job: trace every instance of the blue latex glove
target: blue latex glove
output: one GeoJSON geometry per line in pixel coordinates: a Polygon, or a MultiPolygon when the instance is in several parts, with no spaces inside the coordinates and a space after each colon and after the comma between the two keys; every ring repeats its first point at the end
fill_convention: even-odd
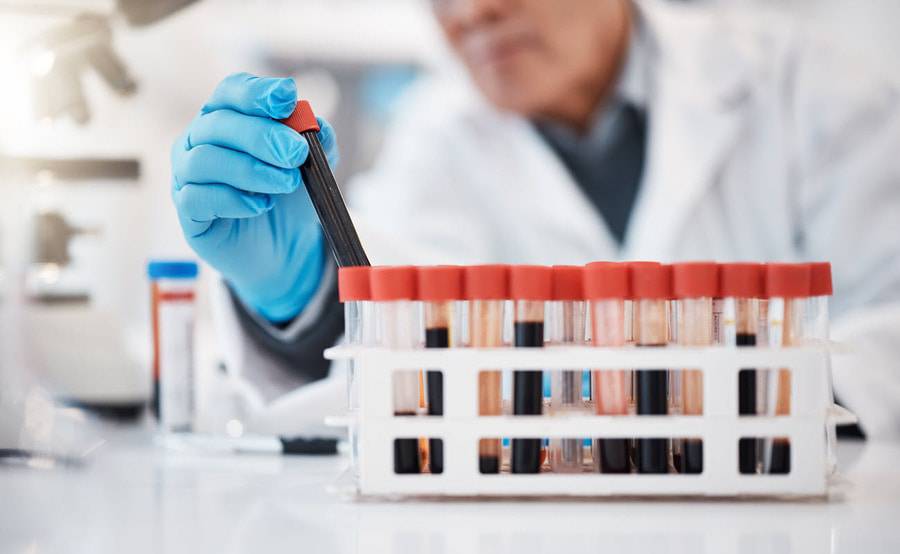
{"type": "MultiPolygon", "coordinates": [[[[275,120],[285,118],[292,113],[297,99],[296,85],[292,79],[260,78],[245,74],[234,74],[223,80],[185,133],[175,143],[172,150],[173,185],[172,194],[182,228],[188,243],[198,255],[221,273],[242,300],[271,322],[283,322],[298,316],[318,287],[324,267],[326,253],[322,231],[298,169],[308,155],[308,144],[300,134],[275,120]]],[[[337,160],[336,142],[332,128],[321,118],[319,138],[333,167],[337,160]]]]}

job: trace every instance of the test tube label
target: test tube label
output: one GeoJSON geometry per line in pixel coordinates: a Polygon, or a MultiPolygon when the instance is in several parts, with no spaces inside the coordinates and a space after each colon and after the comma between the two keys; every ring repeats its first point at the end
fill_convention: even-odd
{"type": "Polygon", "coordinates": [[[194,314],[193,299],[183,301],[168,300],[159,304],[160,364],[160,420],[164,429],[171,431],[190,431],[193,423],[194,403],[193,346],[194,314]]]}

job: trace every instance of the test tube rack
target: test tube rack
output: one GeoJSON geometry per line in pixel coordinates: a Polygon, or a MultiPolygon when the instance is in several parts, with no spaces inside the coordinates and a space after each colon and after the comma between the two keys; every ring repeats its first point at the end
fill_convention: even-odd
{"type": "Polygon", "coordinates": [[[441,350],[393,350],[384,348],[339,346],[326,350],[326,358],[353,360],[358,389],[359,408],[351,422],[359,441],[357,492],[363,496],[395,497],[436,496],[459,497],[599,497],[622,496],[671,497],[821,497],[827,494],[832,448],[825,431],[841,415],[833,405],[830,387],[830,353],[826,345],[779,348],[680,347],[648,348],[547,347],[533,349],[499,348],[453,348],[441,350]],[[479,416],[478,411],[478,372],[502,369],[549,370],[574,368],[654,368],[695,369],[703,372],[704,410],[703,415],[611,416],[588,414],[549,416],[479,416]],[[699,474],[610,474],[598,473],[480,474],[478,463],[478,439],[503,437],[703,438],[703,471],[699,474]],[[738,415],[738,374],[742,368],[790,369],[791,373],[791,401],[789,416],[738,415]],[[424,369],[443,371],[444,416],[395,417],[392,408],[392,376],[395,370],[424,369]],[[740,474],[738,467],[739,438],[786,437],[791,441],[791,468],[788,474],[740,474]],[[393,440],[412,437],[441,438],[444,442],[444,468],[441,474],[394,474],[393,440]]]}

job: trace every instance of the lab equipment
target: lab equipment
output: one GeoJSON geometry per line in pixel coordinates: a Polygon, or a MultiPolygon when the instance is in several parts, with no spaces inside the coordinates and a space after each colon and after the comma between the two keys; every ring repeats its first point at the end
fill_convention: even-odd
{"type": "Polygon", "coordinates": [[[151,285],[151,307],[153,350],[153,410],[164,433],[192,431],[195,413],[194,394],[194,346],[195,292],[198,267],[195,262],[154,260],[148,263],[147,270],[151,285]]]}
{"type": "MultiPolygon", "coordinates": [[[[592,328],[591,339],[595,347],[621,347],[625,345],[625,300],[630,294],[628,265],[608,262],[594,262],[585,267],[585,294],[591,305],[590,319],[592,328]]],[[[628,415],[631,379],[631,372],[626,369],[605,368],[593,370],[592,397],[595,413],[599,415],[628,415]]],[[[598,472],[609,473],[627,473],[631,471],[630,452],[630,438],[595,438],[593,445],[594,464],[598,472]]]]}
{"type": "MultiPolygon", "coordinates": [[[[584,345],[586,341],[586,305],[584,291],[584,268],[579,266],[552,266],[553,289],[549,315],[550,329],[549,344],[554,345],[584,345]]],[[[551,393],[551,412],[557,415],[573,414],[584,411],[585,405],[583,399],[582,379],[583,372],[580,368],[552,372],[551,393]]],[[[574,438],[551,438],[549,454],[551,469],[555,472],[581,472],[583,468],[583,440],[574,438]]]]}
{"type": "MultiPolygon", "coordinates": [[[[375,303],[377,323],[377,341],[380,346],[395,349],[417,349],[421,344],[420,306],[417,300],[417,270],[412,266],[372,267],[370,277],[372,298],[375,303]]],[[[419,410],[419,371],[412,369],[396,369],[390,378],[393,384],[393,415],[405,417],[417,415],[419,410]]],[[[394,440],[394,469],[397,474],[420,473],[419,438],[404,437],[394,440]]]]}
{"type": "MultiPolygon", "coordinates": [[[[766,295],[768,299],[768,323],[767,328],[770,347],[791,347],[801,343],[804,335],[804,307],[810,292],[810,268],[809,264],[787,263],[768,263],[766,267],[766,295]]],[[[777,378],[773,381],[775,392],[770,399],[770,403],[775,402],[770,412],[777,416],[785,416],[791,414],[791,370],[786,368],[778,368],[777,378]]],[[[768,472],[775,474],[784,474],[791,471],[791,443],[783,437],[777,437],[771,440],[771,448],[768,472]]]]}
{"type": "MultiPolygon", "coordinates": [[[[296,86],[291,79],[258,78],[245,74],[234,74],[223,80],[183,136],[172,147],[173,184],[172,195],[186,241],[198,255],[217,270],[242,301],[269,321],[286,322],[297,316],[317,290],[325,265],[324,241],[316,215],[297,168],[307,160],[310,144],[292,129],[274,120],[289,117],[296,104],[296,86]]],[[[336,141],[331,127],[320,119],[319,142],[333,161],[337,158],[336,141]]]]}
{"type": "MultiPolygon", "coordinates": [[[[729,263],[721,265],[720,288],[722,314],[720,344],[732,347],[753,347],[757,346],[760,320],[759,311],[759,299],[764,295],[764,265],[754,263],[729,263]]],[[[760,372],[754,368],[742,368],[738,375],[738,414],[744,416],[757,415],[760,411],[758,405],[758,392],[760,388],[760,372]]],[[[739,443],[739,469],[742,474],[753,474],[762,471],[762,448],[761,439],[754,437],[743,437],[739,443]]]]}
{"type": "MultiPolygon", "coordinates": [[[[370,266],[360,266],[358,267],[344,267],[338,269],[338,284],[339,300],[344,304],[345,342],[352,346],[371,346],[375,344],[374,316],[370,280],[370,266]]],[[[348,363],[347,385],[347,410],[352,420],[358,408],[358,398],[356,369],[352,359],[348,363]]],[[[350,450],[351,468],[357,471],[358,447],[356,428],[351,425],[348,431],[350,450]]]]}
{"type": "MultiPolygon", "coordinates": [[[[509,296],[509,267],[504,265],[481,265],[464,267],[464,285],[465,297],[468,302],[468,322],[469,346],[476,348],[496,348],[504,345],[504,307],[509,296]]],[[[481,369],[478,374],[478,396],[479,416],[499,416],[503,414],[502,397],[502,371],[481,369]]],[[[485,474],[495,474],[500,472],[502,449],[501,440],[493,438],[480,438],[479,443],[479,472],[485,474]]]]}
{"type": "Polygon", "coordinates": [[[301,174],[323,230],[338,267],[370,265],[329,164],[327,155],[319,138],[320,125],[307,101],[299,99],[292,114],[282,122],[302,135],[309,146],[309,155],[300,167],[301,174]]]}
{"type": "MultiPolygon", "coordinates": [[[[666,266],[652,262],[622,264],[603,262],[577,268],[582,277],[581,293],[561,293],[554,269],[542,266],[418,267],[412,280],[408,268],[371,268],[373,296],[378,302],[380,348],[337,347],[325,353],[332,359],[349,358],[359,365],[360,411],[356,414],[361,454],[357,485],[363,494],[481,496],[736,495],[819,496],[825,493],[830,469],[826,436],[822,431],[840,417],[827,393],[829,352],[823,344],[790,342],[767,349],[748,348],[758,317],[752,307],[763,290],[763,265],[696,262],[666,266]],[[747,368],[789,368],[796,387],[789,410],[764,418],[746,418],[747,392],[740,389],[740,374],[747,368]],[[540,374],[546,371],[561,372],[590,367],[594,374],[592,395],[584,411],[544,411],[540,374]],[[483,375],[487,368],[513,368],[512,414],[504,416],[499,401],[488,411],[483,408],[483,375]],[[556,318],[568,300],[547,300],[563,296],[590,303],[591,346],[565,343],[559,338],[577,335],[579,316],[556,318]],[[769,471],[759,473],[759,443],[743,446],[747,437],[788,443],[797,455],[778,453],[769,471]],[[438,387],[428,393],[428,416],[409,421],[410,414],[420,414],[417,368],[443,373],[438,387]],[[685,372],[683,413],[669,410],[667,371],[685,372]],[[514,348],[502,347],[503,296],[513,300],[515,337],[514,348]],[[582,450],[580,469],[567,456],[561,439],[597,437],[593,450],[582,450]],[[442,438],[438,468],[415,464],[427,440],[442,438]],[[486,319],[470,305],[447,299],[495,297],[496,307],[486,319]],[[625,345],[625,298],[634,298],[635,348],[625,345]],[[454,341],[458,306],[469,315],[468,343],[454,341]],[[636,410],[629,407],[627,374],[622,367],[655,379],[637,379],[636,410]],[[720,299],[722,314],[722,346],[713,339],[713,299],[720,299]],[[670,334],[665,304],[676,297],[678,331],[670,334]],[[541,461],[541,445],[550,438],[549,465],[541,461]],[[673,464],[670,441],[684,440],[673,464]],[[441,480],[411,476],[403,473],[441,473],[441,480]],[[378,292],[378,274],[391,292],[378,292]],[[508,450],[494,437],[511,437],[508,450]],[[629,443],[635,442],[634,459],[629,459],[629,443]],[[669,336],[677,337],[677,347],[666,342],[669,336]],[[629,473],[657,475],[627,477],[629,473]]],[[[779,263],[765,269],[777,277],[768,289],[783,295],[770,298],[773,308],[794,293],[778,283],[779,263]]],[[[771,337],[783,335],[774,324],[771,337]]],[[[565,268],[567,278],[576,274],[573,268],[565,268]]]]}
{"type": "MultiPolygon", "coordinates": [[[[552,299],[552,268],[544,266],[529,266],[522,265],[510,267],[510,295],[515,304],[514,323],[514,346],[528,348],[542,347],[544,343],[545,303],[552,299]]],[[[543,400],[542,371],[531,369],[513,371],[513,415],[540,415],[543,410],[543,400]]],[[[517,438],[513,437],[512,442],[511,466],[513,473],[536,473],[540,472],[542,437],[517,438]]]]}
{"type": "MultiPolygon", "coordinates": [[[[425,348],[446,348],[461,345],[460,312],[459,302],[462,298],[462,267],[455,266],[418,267],[418,297],[424,304],[425,332],[425,348]]],[[[443,377],[441,371],[428,369],[426,373],[427,405],[427,414],[433,416],[443,416],[443,377]]],[[[443,473],[443,440],[434,438],[429,438],[429,468],[431,473],[438,474],[443,473]]]]}
{"type": "MultiPolygon", "coordinates": [[[[671,295],[671,271],[661,264],[653,262],[634,262],[629,265],[631,280],[631,292],[634,299],[634,314],[635,344],[639,347],[664,347],[668,342],[668,314],[666,305],[671,295]]],[[[635,386],[636,408],[638,415],[668,415],[668,375],[666,369],[645,369],[641,368],[636,370],[635,386]]],[[[668,440],[663,438],[640,438],[635,441],[635,463],[639,473],[666,473],[668,469],[668,440]]]]}
{"type": "MultiPolygon", "coordinates": [[[[673,264],[672,287],[675,296],[678,300],[677,311],[677,343],[682,346],[695,347],[709,346],[713,344],[713,299],[719,295],[719,266],[711,261],[673,264]]],[[[703,385],[702,373],[693,369],[683,369],[681,373],[682,414],[689,416],[702,415],[704,408],[703,385]]],[[[675,469],[681,473],[698,474],[703,472],[703,442],[697,438],[686,438],[681,443],[681,454],[675,461],[675,469]]]]}

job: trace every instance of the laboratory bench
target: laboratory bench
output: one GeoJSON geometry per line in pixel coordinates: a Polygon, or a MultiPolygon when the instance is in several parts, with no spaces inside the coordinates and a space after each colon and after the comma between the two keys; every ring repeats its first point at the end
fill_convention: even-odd
{"type": "Polygon", "coordinates": [[[348,462],[346,457],[301,457],[174,451],[159,447],[146,429],[112,430],[83,463],[51,467],[0,467],[0,553],[190,552],[455,553],[609,552],[614,554],[663,552],[706,553],[900,553],[900,443],[840,442],[838,452],[841,473],[828,500],[767,501],[735,500],[492,500],[414,501],[354,500],[339,492],[348,462]]]}

